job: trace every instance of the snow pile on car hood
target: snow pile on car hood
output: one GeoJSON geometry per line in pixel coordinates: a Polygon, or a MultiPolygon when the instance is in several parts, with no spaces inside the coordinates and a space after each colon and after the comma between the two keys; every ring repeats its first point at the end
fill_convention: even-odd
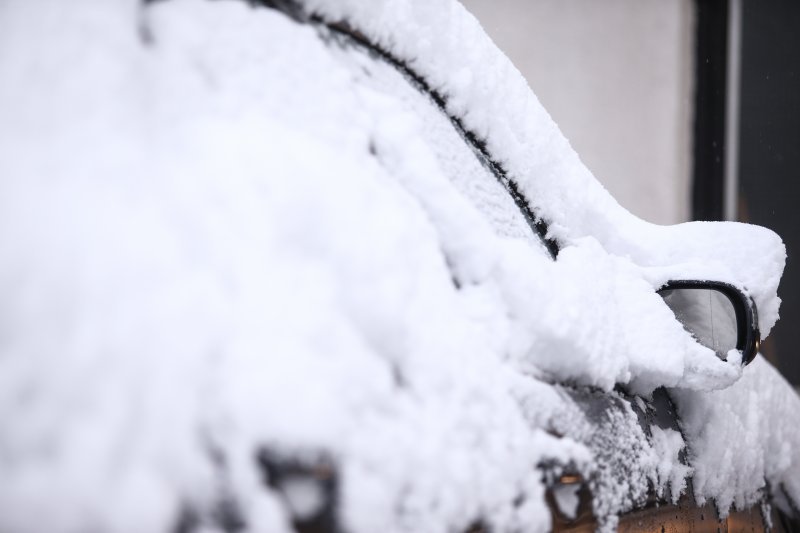
{"type": "MultiPolygon", "coordinates": [[[[555,421],[581,417],[553,381],[611,389],[619,383],[645,394],[660,386],[678,387],[702,398],[733,383],[751,390],[737,365],[721,362],[680,327],[653,289],[673,278],[712,278],[744,288],[758,302],[764,335],[777,319],[777,286],[785,256],[777,236],[753,226],[722,224],[648,225],[622,210],[585,169],[519,75],[461,6],[448,2],[308,2],[307,8],[332,21],[345,21],[413,67],[447,98],[447,109],[480,137],[521,188],[563,247],[555,262],[513,239],[500,238],[446,179],[416,130],[420,126],[391,100],[360,89],[311,26],[235,1],[178,0],[141,5],[133,0],[72,2],[16,0],[0,5],[0,286],[0,531],[157,531],[188,524],[276,531],[322,504],[314,490],[278,490],[273,472],[266,488],[257,465],[272,456],[336,463],[341,518],[351,531],[446,531],[484,520],[499,529],[547,530],[549,523],[538,464],[560,464],[592,472],[594,457],[582,442],[552,435],[555,421]]],[[[679,484],[687,469],[657,457],[655,448],[677,453],[672,437],[650,444],[641,430],[636,437],[637,490],[679,484]]],[[[752,476],[785,481],[798,469],[797,432],[791,428],[754,448],[764,460],[752,476]]],[[[720,478],[705,477],[704,495],[744,501],[759,490],[718,470],[720,478]],[[733,494],[719,492],[726,479],[734,481],[733,494]]],[[[701,438],[688,430],[698,473],[706,472],[701,438]]],[[[767,400],[774,417],[797,408],[797,398],[785,396],[783,403],[767,400]]],[[[610,487],[607,510],[617,513],[631,503],[610,487]]]]}

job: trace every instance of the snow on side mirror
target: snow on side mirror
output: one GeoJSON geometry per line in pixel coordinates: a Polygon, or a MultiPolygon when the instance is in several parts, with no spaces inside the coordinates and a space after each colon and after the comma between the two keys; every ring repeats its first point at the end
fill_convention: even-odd
{"type": "Polygon", "coordinates": [[[758,328],[757,312],[754,302],[737,288],[721,282],[701,281],[670,281],[658,291],[677,319],[692,336],[701,344],[713,350],[722,360],[727,360],[729,351],[735,349],[741,353],[742,364],[747,365],[752,361],[759,349],[760,335],[758,328]]]}

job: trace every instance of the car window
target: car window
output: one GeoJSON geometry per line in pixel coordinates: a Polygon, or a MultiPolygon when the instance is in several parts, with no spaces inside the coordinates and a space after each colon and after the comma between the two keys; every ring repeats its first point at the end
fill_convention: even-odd
{"type": "Polygon", "coordinates": [[[542,238],[529,211],[520,207],[517,202],[525,202],[519,197],[516,202],[503,178],[492,167],[492,163],[485,155],[452,120],[424,87],[395,64],[346,35],[336,37],[332,48],[351,69],[358,83],[394,98],[399,102],[422,123],[421,134],[438,159],[439,166],[453,184],[484,216],[497,235],[522,240],[539,252],[553,257],[552,245],[548,246],[542,238]]]}

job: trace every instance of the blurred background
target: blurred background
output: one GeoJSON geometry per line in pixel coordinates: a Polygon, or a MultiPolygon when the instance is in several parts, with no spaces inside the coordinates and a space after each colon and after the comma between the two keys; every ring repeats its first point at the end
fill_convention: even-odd
{"type": "Polygon", "coordinates": [[[767,226],[781,235],[787,247],[788,259],[779,294],[782,298],[781,318],[761,350],[794,386],[800,386],[800,269],[800,181],[796,178],[800,165],[800,1],[785,0],[462,0],[497,44],[517,66],[588,167],[624,207],[643,218],[662,225],[694,220],[737,220],[767,226]]]}

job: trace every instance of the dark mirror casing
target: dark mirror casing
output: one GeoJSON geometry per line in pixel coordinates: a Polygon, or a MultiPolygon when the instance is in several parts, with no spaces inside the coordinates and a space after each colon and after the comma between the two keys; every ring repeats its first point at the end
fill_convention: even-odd
{"type": "Polygon", "coordinates": [[[741,352],[743,365],[749,364],[758,352],[760,341],[756,306],[752,299],[734,286],[722,282],[706,281],[682,280],[667,282],[658,292],[683,326],[699,343],[713,350],[722,359],[726,360],[731,349],[735,349],[741,352]]]}

